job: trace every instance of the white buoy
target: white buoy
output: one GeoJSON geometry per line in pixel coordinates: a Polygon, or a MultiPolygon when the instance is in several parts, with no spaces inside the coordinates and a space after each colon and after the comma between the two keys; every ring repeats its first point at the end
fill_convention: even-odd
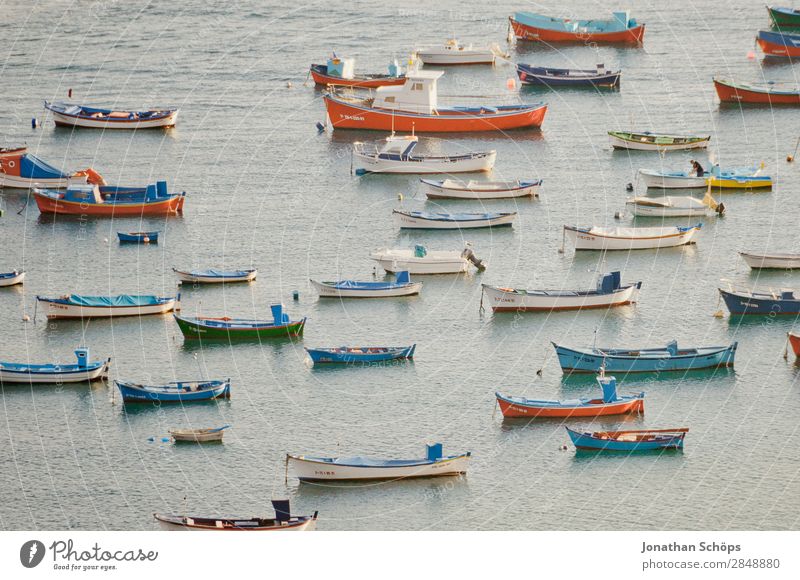
{"type": "Polygon", "coordinates": [[[30,320],[30,316],[26,314],[24,314],[22,318],[23,321],[25,322],[29,322],[30,320]]]}
{"type": "Polygon", "coordinates": [[[291,82],[287,82],[287,88],[292,88],[293,84],[291,82]]]}
{"type": "Polygon", "coordinates": [[[103,242],[104,240],[104,244],[105,242],[107,245],[108,241],[108,238],[104,238],[103,242]]]}

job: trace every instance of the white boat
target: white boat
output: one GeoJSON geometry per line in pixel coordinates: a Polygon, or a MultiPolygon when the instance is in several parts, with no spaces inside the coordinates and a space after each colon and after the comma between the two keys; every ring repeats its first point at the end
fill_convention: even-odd
{"type": "Polygon", "coordinates": [[[178,109],[167,109],[136,111],[128,110],[118,110],[90,107],[64,102],[51,102],[45,101],[43,106],[52,113],[54,123],[58,126],[104,129],[104,130],[169,128],[175,126],[178,113],[178,109]]]}
{"type": "Polygon", "coordinates": [[[272,503],[275,510],[275,517],[270,518],[257,516],[195,516],[157,513],[153,514],[162,530],[171,531],[243,531],[247,532],[296,531],[314,531],[318,517],[317,512],[309,516],[292,516],[291,513],[289,500],[273,500],[272,503]]]}
{"type": "Polygon", "coordinates": [[[586,227],[564,226],[565,236],[573,242],[576,250],[635,250],[674,247],[692,243],[692,240],[703,224],[689,227],[657,227],[627,228],[615,227],[611,228],[594,226],[586,227]]]}
{"type": "Polygon", "coordinates": [[[386,271],[392,273],[402,271],[407,271],[411,274],[454,274],[468,271],[471,263],[481,270],[485,269],[485,264],[476,257],[471,249],[471,245],[467,244],[463,251],[446,251],[436,250],[430,251],[423,246],[418,245],[413,249],[407,248],[379,249],[371,254],[370,258],[376,261],[386,271]]]}
{"type": "Polygon", "coordinates": [[[476,228],[510,226],[517,216],[517,212],[503,213],[461,213],[455,214],[412,211],[392,210],[397,226],[403,229],[472,229],[476,228]]]}
{"type": "Polygon", "coordinates": [[[414,54],[425,65],[456,65],[479,64],[493,64],[500,50],[497,44],[484,47],[476,47],[459,43],[457,39],[453,38],[446,41],[443,46],[419,49],[414,54]]]}
{"type": "Polygon", "coordinates": [[[248,269],[227,271],[223,270],[213,269],[184,271],[173,268],[180,281],[184,282],[199,283],[222,283],[249,282],[255,280],[258,272],[256,269],[248,269]]]}
{"type": "Polygon", "coordinates": [[[440,476],[454,476],[466,473],[470,452],[458,455],[443,456],[441,444],[427,445],[427,452],[424,458],[404,460],[400,459],[379,459],[359,456],[353,457],[317,457],[287,454],[287,464],[300,481],[382,480],[440,476]]]}
{"type": "Polygon", "coordinates": [[[168,432],[176,442],[213,442],[222,441],[225,429],[230,425],[226,425],[218,428],[181,429],[172,429],[168,432]]]}
{"type": "Polygon", "coordinates": [[[0,273],[0,287],[6,287],[24,283],[23,282],[26,274],[22,271],[18,271],[14,270],[16,271],[5,273],[0,273]]]}
{"type": "Polygon", "coordinates": [[[647,188],[670,189],[679,189],[702,188],[707,186],[708,176],[699,177],[685,172],[662,172],[646,169],[639,169],[639,174],[647,188]]]}
{"type": "Polygon", "coordinates": [[[89,349],[85,347],[79,347],[75,352],[77,363],[62,364],[52,363],[39,364],[7,362],[0,362],[0,384],[18,383],[31,384],[54,384],[88,382],[107,377],[111,362],[111,358],[95,361],[91,361],[89,357],[89,349]]]}
{"type": "Polygon", "coordinates": [[[473,172],[490,171],[494,166],[496,158],[496,150],[458,155],[438,156],[421,156],[411,154],[419,141],[416,135],[400,136],[391,135],[384,140],[380,150],[375,143],[353,143],[353,164],[356,174],[361,175],[367,173],[397,173],[408,174],[473,172]]]}
{"type": "Polygon", "coordinates": [[[648,132],[634,132],[608,131],[610,142],[614,149],[621,149],[664,152],[671,151],[680,151],[694,149],[707,148],[711,136],[680,135],[660,134],[648,132]]]}
{"type": "Polygon", "coordinates": [[[407,296],[419,294],[422,288],[422,282],[411,282],[409,271],[399,271],[394,282],[369,282],[348,280],[319,282],[314,280],[310,280],[321,298],[374,298],[407,296]]]}
{"type": "Polygon", "coordinates": [[[165,313],[180,309],[180,292],[177,297],[162,297],[151,295],[126,295],[104,296],[66,295],[56,298],[37,296],[37,304],[44,306],[47,318],[78,318],[140,316],[165,313]]]}
{"type": "Polygon", "coordinates": [[[105,182],[100,174],[90,168],[75,172],[64,172],[50,165],[32,154],[28,153],[26,146],[5,148],[0,147],[0,187],[20,189],[29,189],[35,186],[53,189],[62,189],[74,184],[83,184],[87,183],[105,185],[105,182]]]}
{"type": "Polygon", "coordinates": [[[482,305],[484,294],[488,299],[489,306],[496,312],[511,311],[519,312],[530,311],[555,311],[606,308],[636,303],[642,282],[638,282],[622,285],[620,272],[612,272],[602,275],[598,281],[596,290],[532,290],[501,287],[483,284],[482,305]]]}
{"type": "Polygon", "coordinates": [[[761,253],[759,254],[747,252],[738,252],[748,265],[753,269],[800,269],[800,254],[780,253],[765,254],[761,253]]]}
{"type": "Polygon", "coordinates": [[[467,181],[450,179],[440,180],[421,179],[420,181],[426,186],[426,194],[428,198],[437,199],[498,199],[524,197],[528,196],[537,197],[542,181],[536,180],[522,181],[518,180],[510,181],[479,181],[471,180],[467,181]]]}
{"type": "Polygon", "coordinates": [[[629,199],[626,203],[633,215],[643,217],[694,217],[703,216],[710,217],[723,214],[725,209],[724,204],[717,204],[708,193],[704,199],[699,199],[689,196],[675,196],[653,197],[642,196],[629,199]]]}

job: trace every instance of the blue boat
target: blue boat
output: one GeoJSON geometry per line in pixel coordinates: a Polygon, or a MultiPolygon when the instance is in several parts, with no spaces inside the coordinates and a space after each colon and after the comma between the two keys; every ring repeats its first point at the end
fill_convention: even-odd
{"type": "Polygon", "coordinates": [[[77,358],[77,364],[57,364],[53,363],[39,364],[0,362],[0,384],[15,383],[25,383],[29,384],[38,383],[71,383],[92,381],[106,377],[111,363],[111,358],[101,361],[89,361],[89,349],[85,347],[79,347],[74,351],[77,358]]]}
{"type": "Polygon", "coordinates": [[[117,232],[118,238],[120,243],[136,243],[141,244],[158,243],[159,231],[151,231],[149,232],[131,232],[127,233],[121,232],[117,232]]]}
{"type": "Polygon", "coordinates": [[[576,449],[581,450],[628,452],[649,451],[671,449],[682,449],[684,441],[688,428],[682,428],[659,430],[636,430],[601,432],[581,432],[565,427],[576,449]]]}
{"type": "Polygon", "coordinates": [[[596,43],[623,44],[640,44],[643,40],[645,26],[629,16],[628,12],[618,11],[612,13],[612,18],[603,20],[598,19],[582,20],[571,18],[552,17],[530,12],[517,12],[509,19],[515,36],[519,40],[549,43],[566,42],[575,42],[583,44],[596,43]]]}
{"type": "Polygon", "coordinates": [[[779,291],[735,290],[737,289],[724,290],[720,288],[719,292],[731,315],[766,315],[770,316],[785,315],[800,316],[800,298],[795,297],[795,292],[790,289],[783,289],[779,291]]]}
{"type": "Polygon", "coordinates": [[[416,344],[410,346],[392,347],[349,347],[306,349],[314,364],[329,363],[355,364],[360,363],[373,363],[401,359],[413,359],[416,344]]]}
{"type": "Polygon", "coordinates": [[[783,32],[763,31],[758,31],[757,41],[763,52],[769,57],[791,58],[800,56],[800,34],[795,33],[791,34],[783,32]]]}
{"type": "Polygon", "coordinates": [[[419,294],[422,287],[422,282],[411,282],[409,271],[401,271],[396,274],[395,280],[390,282],[379,282],[348,280],[330,281],[320,281],[310,280],[321,298],[371,298],[407,296],[419,294]]]}
{"type": "Polygon", "coordinates": [[[601,63],[596,69],[587,70],[583,69],[569,69],[546,67],[540,67],[524,64],[517,64],[517,73],[522,84],[527,85],[555,87],[563,86],[584,87],[605,87],[609,88],[618,87],[620,82],[621,71],[607,71],[601,63]]]}
{"type": "Polygon", "coordinates": [[[552,343],[554,347],[563,371],[567,373],[598,373],[603,366],[607,372],[629,373],[634,372],[651,372],[682,371],[733,366],[737,346],[736,342],[728,346],[716,346],[679,349],[677,341],[672,341],[664,347],[637,349],[618,349],[591,347],[585,348],[571,348],[552,343]]]}
{"type": "Polygon", "coordinates": [[[114,380],[120,391],[124,402],[140,403],[157,401],[162,403],[167,402],[183,403],[213,400],[217,398],[230,398],[230,379],[223,380],[199,381],[186,381],[172,382],[165,385],[150,386],[114,380]]]}

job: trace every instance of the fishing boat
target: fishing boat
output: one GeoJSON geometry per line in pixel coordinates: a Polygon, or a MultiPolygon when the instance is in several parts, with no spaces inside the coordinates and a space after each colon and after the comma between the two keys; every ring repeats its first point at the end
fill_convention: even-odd
{"type": "Polygon", "coordinates": [[[658,197],[640,196],[629,199],[626,204],[634,216],[643,217],[710,217],[723,214],[725,210],[724,204],[718,203],[708,194],[705,198],[699,199],[689,196],[670,196],[658,197]]]}
{"type": "Polygon", "coordinates": [[[783,32],[763,31],[759,31],[757,37],[757,42],[765,55],[772,57],[800,57],[800,34],[791,34],[783,32]]]}
{"type": "Polygon", "coordinates": [[[405,77],[396,61],[389,66],[389,74],[354,74],[355,60],[351,58],[340,58],[334,54],[325,65],[319,64],[312,64],[310,68],[310,74],[316,85],[325,86],[332,85],[349,86],[367,88],[374,88],[382,86],[390,86],[401,85],[405,83],[405,77]]]}
{"type": "Polygon", "coordinates": [[[258,272],[257,269],[229,270],[229,271],[216,269],[194,270],[188,271],[172,268],[182,282],[201,283],[225,283],[248,282],[255,280],[258,272]]]}
{"type": "Polygon", "coordinates": [[[283,305],[274,303],[271,307],[273,321],[244,319],[224,317],[219,318],[203,317],[186,317],[175,314],[175,319],[185,338],[193,339],[216,340],[220,339],[231,340],[239,339],[244,340],[258,340],[266,338],[296,338],[302,336],[306,319],[292,321],[283,310],[283,305]]]}
{"type": "Polygon", "coordinates": [[[465,45],[459,42],[455,37],[447,40],[442,46],[418,49],[413,53],[424,65],[463,65],[486,64],[494,64],[496,55],[502,53],[496,43],[490,46],[480,47],[475,47],[471,44],[465,45]]]}
{"type": "Polygon", "coordinates": [[[23,283],[25,276],[25,272],[16,270],[15,271],[4,273],[0,273],[0,287],[5,287],[17,285],[23,283]]]}
{"type": "Polygon", "coordinates": [[[440,213],[416,211],[392,210],[396,225],[402,229],[469,229],[491,227],[510,227],[517,216],[517,212],[498,213],[494,212],[486,213],[440,213]]]}
{"type": "Polygon", "coordinates": [[[65,383],[89,382],[107,377],[111,362],[111,358],[100,361],[89,361],[89,349],[85,347],[79,347],[74,352],[78,362],[74,364],[59,364],[53,363],[37,364],[6,362],[0,362],[0,384],[17,383],[35,384],[44,383],[60,384],[65,383]]]}
{"type": "Polygon", "coordinates": [[[426,196],[431,199],[462,199],[483,200],[525,197],[537,197],[543,180],[483,181],[468,180],[468,181],[448,179],[443,180],[420,179],[421,183],[426,186],[426,196]]]}
{"type": "Polygon", "coordinates": [[[786,7],[775,7],[767,6],[768,13],[773,23],[776,27],[800,27],[800,10],[786,7]]]}
{"type": "Polygon", "coordinates": [[[636,303],[642,282],[638,282],[622,285],[620,273],[617,271],[601,275],[595,289],[570,291],[566,290],[531,290],[502,287],[483,284],[481,303],[485,294],[488,299],[489,305],[494,312],[512,311],[517,312],[534,311],[534,312],[590,309],[616,307],[636,303]]]}
{"type": "Polygon", "coordinates": [[[616,377],[606,375],[601,372],[597,379],[603,393],[601,398],[584,398],[565,400],[539,400],[509,396],[496,392],[496,400],[504,417],[511,418],[548,418],[589,417],[638,413],[644,413],[644,392],[633,395],[617,395],[616,377]]]}
{"type": "Polygon", "coordinates": [[[680,151],[694,149],[707,148],[711,136],[670,135],[647,132],[638,133],[632,132],[608,131],[610,142],[614,149],[621,149],[665,152],[670,151],[680,151]]]}
{"type": "Polygon", "coordinates": [[[162,530],[173,531],[300,531],[311,531],[315,529],[318,516],[318,511],[310,516],[292,516],[290,512],[290,505],[289,500],[271,500],[276,514],[274,518],[232,516],[228,517],[206,516],[195,516],[155,513],[154,517],[159,523],[162,530]]]}
{"type": "Polygon", "coordinates": [[[566,373],[598,373],[603,366],[606,371],[623,373],[650,372],[683,371],[733,366],[737,346],[736,342],[727,346],[720,346],[679,348],[677,341],[673,340],[664,347],[633,349],[603,348],[597,347],[571,348],[553,343],[562,370],[566,373]]]}
{"type": "Polygon", "coordinates": [[[131,295],[93,296],[73,294],[52,298],[37,296],[37,303],[45,308],[47,317],[52,319],[61,318],[88,318],[138,316],[167,313],[180,308],[180,291],[176,297],[163,297],[152,295],[131,295]]]}
{"type": "Polygon", "coordinates": [[[737,103],[783,105],[800,105],[800,85],[782,83],[771,81],[764,83],[739,83],[726,79],[714,78],[713,82],[720,101],[724,103],[737,103]]]}
{"type": "Polygon", "coordinates": [[[638,173],[642,178],[643,182],[647,188],[668,189],[682,189],[703,188],[707,187],[707,176],[699,176],[691,174],[687,172],[677,171],[667,172],[645,169],[639,169],[638,173]]]}
{"type": "Polygon", "coordinates": [[[606,70],[603,64],[598,64],[595,69],[571,69],[547,67],[540,67],[524,64],[517,64],[517,73],[522,85],[557,87],[567,86],[574,87],[589,87],[616,88],[620,86],[621,70],[613,71],[606,70]]]}
{"type": "Polygon", "coordinates": [[[159,231],[152,231],[148,232],[118,232],[117,234],[120,243],[134,243],[141,244],[158,243],[159,231]]]}
{"type": "Polygon", "coordinates": [[[740,168],[725,170],[721,170],[718,165],[714,165],[708,177],[708,183],[710,187],[721,189],[768,189],[772,187],[773,183],[771,176],[761,175],[763,167],[763,162],[760,168],[740,168]]]}
{"type": "Polygon", "coordinates": [[[44,107],[51,112],[56,126],[67,127],[94,128],[107,130],[130,129],[142,129],[169,128],[175,126],[179,109],[173,108],[140,111],[107,109],[91,107],[65,102],[52,102],[44,101],[44,107]]]}
{"type": "Polygon", "coordinates": [[[170,429],[169,433],[175,442],[190,442],[194,443],[213,442],[221,442],[223,438],[224,430],[231,426],[228,425],[216,428],[180,429],[170,429]]]}
{"type": "Polygon", "coordinates": [[[185,193],[168,193],[166,182],[160,181],[145,187],[126,187],[91,185],[69,185],[65,191],[33,188],[33,196],[41,213],[101,217],[109,217],[167,215],[182,213],[185,193]]]}
{"type": "Polygon", "coordinates": [[[145,385],[115,380],[115,384],[119,388],[123,401],[127,403],[144,403],[156,401],[160,403],[183,403],[205,401],[221,398],[230,398],[230,379],[224,380],[192,381],[179,381],[171,382],[165,385],[145,385]]]}
{"type": "Polygon", "coordinates": [[[781,269],[785,270],[794,269],[800,269],[800,254],[784,253],[764,253],[738,252],[751,269],[781,269]]]}
{"type": "Polygon", "coordinates": [[[354,171],[358,175],[369,173],[401,173],[405,174],[444,173],[449,174],[456,173],[489,171],[494,167],[497,151],[475,152],[464,154],[439,156],[421,155],[413,155],[413,149],[418,145],[418,136],[397,136],[393,134],[377,144],[373,143],[354,142],[352,151],[354,171]]]}
{"type": "Polygon", "coordinates": [[[679,226],[661,227],[592,227],[564,226],[564,233],[575,246],[575,250],[637,250],[675,247],[693,243],[694,236],[700,231],[702,223],[695,226],[683,227],[679,226]]]}
{"type": "Polygon", "coordinates": [[[800,357],[800,334],[791,331],[787,333],[788,337],[788,341],[791,347],[795,357],[800,357]]]}
{"type": "Polygon", "coordinates": [[[571,429],[565,426],[567,432],[577,450],[631,452],[636,452],[674,449],[675,450],[682,449],[688,428],[665,429],[659,430],[634,430],[616,431],[582,432],[571,429]]]}
{"type": "Polygon", "coordinates": [[[440,71],[408,71],[404,86],[384,86],[362,95],[352,92],[348,93],[333,89],[323,96],[329,120],[334,129],[344,128],[412,132],[457,132],[502,131],[524,128],[538,128],[542,124],[547,108],[543,103],[535,104],[487,105],[440,107],[438,103],[437,81],[444,73],[440,71]]]}
{"type": "Polygon", "coordinates": [[[327,348],[305,349],[314,364],[330,363],[351,364],[366,364],[413,358],[416,344],[410,346],[392,347],[341,347],[327,348]]]}
{"type": "Polygon", "coordinates": [[[485,263],[476,257],[468,241],[463,251],[429,251],[425,246],[417,245],[412,249],[403,248],[383,249],[378,250],[370,255],[371,259],[376,261],[387,272],[394,273],[407,270],[410,274],[455,274],[469,271],[470,263],[480,271],[486,268],[485,263]]]}
{"type": "Polygon", "coordinates": [[[64,172],[48,164],[32,154],[28,153],[26,147],[14,147],[10,148],[0,148],[0,187],[29,189],[35,185],[52,188],[66,188],[69,184],[88,183],[92,184],[105,185],[105,181],[100,174],[90,168],[70,173],[64,172]]]}
{"type": "Polygon", "coordinates": [[[612,13],[612,18],[607,20],[594,19],[588,20],[578,20],[567,18],[550,17],[530,12],[517,12],[509,20],[515,36],[517,40],[550,43],[557,43],[561,42],[590,44],[594,43],[613,44],[642,44],[646,26],[629,17],[628,11],[618,11],[612,13]]]}
{"type": "Polygon", "coordinates": [[[287,454],[287,466],[291,468],[300,481],[384,480],[393,480],[418,477],[451,476],[465,474],[471,453],[447,456],[443,455],[441,442],[426,446],[426,456],[418,459],[383,459],[359,456],[349,457],[319,457],[287,454]]]}
{"type": "Polygon", "coordinates": [[[409,271],[399,271],[394,282],[368,282],[348,280],[319,282],[314,280],[309,280],[319,294],[320,298],[374,298],[408,296],[419,294],[422,288],[422,282],[411,282],[409,271]]]}
{"type": "Polygon", "coordinates": [[[765,315],[769,316],[788,315],[796,316],[800,314],[800,300],[792,289],[781,289],[777,291],[771,289],[763,290],[730,288],[726,290],[719,287],[719,292],[731,315],[765,315]]]}

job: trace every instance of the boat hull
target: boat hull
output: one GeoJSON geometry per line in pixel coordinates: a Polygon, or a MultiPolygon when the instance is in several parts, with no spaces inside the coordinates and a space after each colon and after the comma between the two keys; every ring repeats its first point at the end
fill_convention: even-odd
{"type": "Polygon", "coordinates": [[[422,288],[422,282],[414,282],[395,288],[381,289],[337,288],[327,284],[311,280],[312,284],[319,294],[320,298],[374,298],[397,297],[407,296],[419,294],[422,288]]]}
{"type": "Polygon", "coordinates": [[[507,289],[484,285],[483,291],[488,300],[488,304],[494,312],[544,312],[574,310],[608,308],[628,305],[636,302],[641,283],[636,283],[606,294],[591,294],[561,295],[544,293],[532,295],[507,289]]]}
{"type": "Polygon", "coordinates": [[[135,306],[102,307],[96,306],[86,306],[71,304],[65,304],[44,298],[37,297],[38,302],[44,307],[48,319],[85,318],[105,318],[152,315],[168,313],[175,309],[176,299],[171,299],[158,304],[135,306]]]}
{"type": "Polygon", "coordinates": [[[148,403],[152,402],[167,403],[183,403],[208,401],[220,398],[230,398],[230,381],[226,381],[219,385],[212,388],[197,391],[173,392],[155,391],[137,387],[120,381],[115,381],[118,388],[125,403],[148,403]]]}
{"type": "Polygon", "coordinates": [[[108,374],[110,363],[110,359],[102,363],[95,363],[84,369],[63,370],[59,371],[54,369],[53,372],[33,372],[6,368],[0,363],[0,384],[20,383],[25,384],[56,384],[89,382],[105,378],[108,374]]]}
{"type": "Polygon", "coordinates": [[[518,76],[522,85],[552,87],[550,88],[567,87],[610,88],[615,88],[620,85],[621,71],[592,74],[587,71],[570,71],[566,69],[548,69],[544,67],[531,67],[521,64],[516,66],[518,76]]]}
{"type": "Polygon", "coordinates": [[[308,517],[298,521],[294,521],[281,525],[261,527],[225,527],[221,528],[209,526],[203,526],[175,523],[167,520],[160,514],[154,514],[159,523],[160,529],[166,531],[220,532],[229,531],[254,532],[281,532],[314,531],[316,528],[317,517],[308,517]]]}
{"type": "Polygon", "coordinates": [[[800,57],[800,35],[794,34],[783,34],[766,31],[760,31],[757,38],[757,42],[764,54],[773,57],[800,57]]]}
{"type": "Polygon", "coordinates": [[[0,277],[0,287],[8,287],[24,283],[25,272],[14,272],[13,275],[6,277],[0,277]]]}
{"type": "Polygon", "coordinates": [[[215,340],[258,340],[266,338],[294,338],[302,336],[306,319],[277,326],[267,325],[256,328],[228,328],[204,324],[198,320],[175,316],[176,322],[185,338],[192,339],[215,340]]]}
{"type": "Polygon", "coordinates": [[[767,9],[770,17],[775,26],[796,27],[800,27],[800,13],[788,8],[770,7],[768,5],[767,9]]]}
{"type": "Polygon", "coordinates": [[[792,91],[777,91],[773,89],[754,87],[737,86],[730,83],[724,82],[714,79],[714,84],[718,97],[722,103],[741,103],[779,105],[800,105],[800,89],[792,91]]]}
{"type": "Polygon", "coordinates": [[[393,213],[395,222],[400,229],[431,229],[454,230],[502,227],[510,227],[516,217],[516,213],[505,215],[495,218],[482,220],[478,219],[474,220],[464,220],[460,221],[454,220],[436,220],[412,215],[402,212],[394,211],[393,213]]]}
{"type": "Polygon", "coordinates": [[[707,177],[697,177],[665,174],[647,170],[640,169],[639,174],[647,188],[664,189],[674,189],[705,188],[707,185],[707,177]]]}
{"type": "MultiPolygon", "coordinates": [[[[329,349],[305,349],[314,364],[366,364],[413,358],[416,344],[408,347],[400,347],[390,348],[377,352],[363,352],[341,351],[329,349]]],[[[363,347],[368,351],[370,347],[363,347]]]]}
{"type": "Polygon", "coordinates": [[[769,189],[773,186],[772,178],[767,176],[723,176],[710,176],[708,182],[713,188],[724,189],[745,189],[749,190],[758,189],[769,189]]]}
{"type": "Polygon", "coordinates": [[[503,416],[509,418],[557,418],[590,417],[636,413],[644,413],[644,407],[643,394],[633,397],[625,397],[621,400],[608,403],[600,402],[596,404],[570,406],[566,403],[558,406],[539,406],[532,404],[518,402],[497,393],[496,398],[503,416]]]}
{"type": "Polygon", "coordinates": [[[368,467],[341,465],[335,463],[305,459],[301,456],[287,455],[288,465],[300,481],[340,481],[391,480],[423,477],[456,476],[466,473],[470,456],[467,454],[448,459],[440,460],[431,463],[423,462],[417,465],[390,467],[368,467]]]}
{"type": "Polygon", "coordinates": [[[679,354],[675,356],[621,356],[605,353],[571,349],[558,345],[554,345],[562,370],[566,373],[598,373],[603,366],[607,372],[624,373],[634,373],[641,372],[645,373],[660,372],[684,371],[733,366],[737,347],[736,342],[728,347],[722,347],[712,351],[693,354],[679,354]]]}
{"type": "Polygon", "coordinates": [[[617,237],[592,233],[585,231],[572,229],[565,227],[566,236],[575,246],[575,250],[594,250],[613,251],[640,250],[676,247],[692,243],[692,239],[699,230],[694,228],[672,234],[654,237],[617,237]]]}
{"type": "Polygon", "coordinates": [[[740,254],[747,264],[753,269],[800,269],[800,254],[792,255],[769,255],[759,254],[761,255],[740,252],[740,254]]]}
{"type": "Polygon", "coordinates": [[[158,243],[159,232],[128,233],[118,232],[118,238],[120,243],[127,244],[139,244],[158,243]]]}
{"type": "Polygon", "coordinates": [[[55,125],[61,127],[90,128],[108,130],[126,130],[159,129],[174,127],[176,123],[178,114],[177,110],[168,115],[155,119],[134,120],[120,119],[95,119],[72,116],[50,110],[55,125]]]}
{"type": "Polygon", "coordinates": [[[615,149],[667,152],[668,151],[681,151],[707,148],[710,137],[706,139],[685,143],[661,144],[650,142],[645,142],[634,140],[623,139],[614,135],[609,135],[610,142],[611,146],[615,149]]]}
{"type": "Polygon", "coordinates": [[[0,171],[0,187],[15,189],[30,189],[34,187],[45,187],[51,189],[66,189],[70,184],[81,183],[87,183],[87,178],[83,176],[58,178],[45,178],[33,179],[19,176],[9,175],[0,171]]]}
{"type": "Polygon", "coordinates": [[[146,203],[122,203],[116,204],[112,203],[104,204],[84,203],[55,199],[49,196],[34,191],[33,196],[41,213],[46,214],[77,215],[83,216],[108,217],[167,215],[182,213],[185,195],[175,195],[163,200],[146,203]]]}
{"type": "Polygon", "coordinates": [[[601,32],[573,32],[554,30],[527,25],[510,18],[511,25],[515,36],[517,40],[526,41],[552,43],[582,43],[623,44],[642,44],[645,30],[644,24],[621,31],[603,33],[601,32]]]}
{"type": "Polygon", "coordinates": [[[192,433],[186,431],[170,430],[169,433],[176,442],[188,442],[192,443],[215,442],[219,442],[223,440],[224,431],[192,433]]]}
{"type": "Polygon", "coordinates": [[[495,55],[490,49],[485,50],[469,50],[419,51],[416,53],[419,60],[426,65],[462,65],[493,64],[495,60],[495,55]]]}
{"type": "Polygon", "coordinates": [[[405,258],[391,256],[381,257],[381,255],[374,254],[370,257],[377,262],[386,272],[395,273],[407,270],[410,274],[418,275],[455,274],[469,271],[469,263],[466,259],[455,256],[452,258],[433,259],[409,257],[405,258]]]}
{"type": "Polygon", "coordinates": [[[213,284],[225,284],[246,282],[250,282],[256,279],[257,275],[257,271],[253,271],[249,272],[245,275],[239,276],[207,276],[191,274],[190,272],[186,272],[175,270],[177,276],[180,281],[190,283],[213,284]]]}
{"type": "Polygon", "coordinates": [[[476,153],[469,157],[445,158],[438,159],[431,157],[403,161],[386,159],[356,152],[353,153],[354,165],[357,173],[432,174],[445,173],[443,174],[478,172],[487,172],[493,169],[496,159],[496,150],[484,153],[476,153]]]}
{"type": "Polygon", "coordinates": [[[632,202],[627,202],[626,205],[634,216],[645,217],[709,217],[717,214],[707,207],[667,207],[643,204],[632,202]]]}
{"type": "Polygon", "coordinates": [[[776,295],[773,297],[758,297],[752,296],[746,293],[736,292],[718,289],[731,315],[750,315],[773,316],[783,315],[792,316],[796,316],[800,315],[800,300],[792,299],[784,299],[776,295]]]}
{"type": "Polygon", "coordinates": [[[480,200],[503,199],[526,197],[536,197],[542,184],[539,183],[506,189],[471,189],[466,187],[462,189],[451,188],[442,186],[427,180],[421,180],[426,188],[426,196],[431,199],[459,199],[480,200]]]}
{"type": "Polygon", "coordinates": [[[673,449],[675,450],[683,448],[685,434],[664,435],[653,441],[624,441],[616,439],[604,439],[593,434],[589,433],[582,433],[567,428],[568,433],[576,449],[589,451],[632,452],[636,452],[651,451],[673,449]]]}

